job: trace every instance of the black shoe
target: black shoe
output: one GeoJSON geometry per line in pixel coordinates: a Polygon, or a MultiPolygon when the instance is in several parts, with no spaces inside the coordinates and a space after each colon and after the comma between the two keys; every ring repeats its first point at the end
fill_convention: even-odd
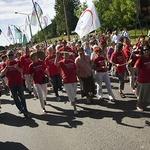
{"type": "Polygon", "coordinates": [[[32,93],[32,91],[29,91],[29,95],[33,94],[32,93]]]}
{"type": "Polygon", "coordinates": [[[44,100],[44,104],[47,105],[46,100],[44,100]]]}
{"type": "Polygon", "coordinates": [[[116,103],[116,99],[112,98],[114,99],[109,100],[112,102],[116,103]]]}
{"type": "Polygon", "coordinates": [[[25,117],[29,117],[29,116],[28,112],[25,112],[23,113],[25,117]]]}

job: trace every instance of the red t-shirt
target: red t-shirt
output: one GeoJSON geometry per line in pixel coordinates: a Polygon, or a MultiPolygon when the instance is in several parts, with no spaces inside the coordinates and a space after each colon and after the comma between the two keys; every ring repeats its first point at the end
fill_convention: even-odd
{"type": "MultiPolygon", "coordinates": [[[[18,67],[21,68],[22,68],[20,61],[14,60],[12,63],[11,61],[8,67],[8,69],[6,73],[6,77],[8,81],[8,85],[9,87],[13,87],[23,85],[23,79],[21,74],[15,67],[16,64],[18,64],[18,67]]],[[[6,65],[6,63],[5,61],[2,65],[2,69],[4,69],[6,65]]]]}
{"type": "Polygon", "coordinates": [[[124,53],[126,60],[127,61],[128,61],[131,54],[130,51],[130,46],[128,45],[127,44],[124,48],[124,53]]]}
{"type": "Polygon", "coordinates": [[[60,66],[62,70],[62,76],[64,85],[65,84],[69,83],[73,83],[77,82],[77,79],[75,71],[76,71],[76,67],[74,61],[70,59],[68,60],[62,59],[64,60],[60,60],[59,62],[59,66],[60,66]]]}
{"type": "Polygon", "coordinates": [[[60,67],[55,65],[54,63],[56,56],[56,54],[55,54],[52,56],[48,55],[45,60],[47,67],[49,71],[49,73],[51,76],[60,74],[60,67]]]}
{"type": "Polygon", "coordinates": [[[122,65],[123,64],[125,63],[125,57],[123,52],[122,51],[120,52],[113,52],[111,56],[111,59],[110,60],[116,64],[118,64],[122,66],[116,66],[116,72],[121,73],[125,73],[125,65],[122,65]]]}
{"type": "Polygon", "coordinates": [[[37,61],[39,62],[34,63],[32,62],[29,66],[29,72],[33,77],[33,83],[36,84],[36,83],[39,84],[43,84],[43,79],[45,75],[45,72],[44,72],[46,69],[46,63],[45,65],[44,61],[40,60],[37,61]]]}
{"type": "Polygon", "coordinates": [[[136,62],[134,66],[137,67],[138,67],[139,71],[138,76],[138,82],[141,83],[150,83],[150,57],[146,58],[148,57],[143,57],[143,56],[139,58],[136,62]]]}
{"type": "Polygon", "coordinates": [[[28,70],[29,66],[32,62],[30,58],[30,56],[24,55],[22,56],[21,56],[20,60],[21,64],[23,67],[23,73],[25,74],[29,74],[29,68],[28,70]]]}
{"type": "Polygon", "coordinates": [[[100,56],[99,58],[99,56],[95,58],[94,61],[94,65],[97,67],[103,67],[100,69],[96,71],[98,72],[107,72],[106,58],[104,56],[100,56]]]}

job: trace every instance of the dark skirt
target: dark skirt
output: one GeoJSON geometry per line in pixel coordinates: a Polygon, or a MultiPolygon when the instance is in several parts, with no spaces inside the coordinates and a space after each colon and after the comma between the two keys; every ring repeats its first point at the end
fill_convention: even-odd
{"type": "Polygon", "coordinates": [[[87,96],[90,91],[94,97],[95,93],[96,95],[96,89],[95,91],[96,88],[94,80],[93,75],[90,76],[86,78],[81,77],[81,83],[80,81],[81,89],[81,95],[82,97],[87,96]]]}
{"type": "Polygon", "coordinates": [[[136,93],[138,101],[142,103],[150,103],[150,83],[138,83],[137,89],[136,93]]]}

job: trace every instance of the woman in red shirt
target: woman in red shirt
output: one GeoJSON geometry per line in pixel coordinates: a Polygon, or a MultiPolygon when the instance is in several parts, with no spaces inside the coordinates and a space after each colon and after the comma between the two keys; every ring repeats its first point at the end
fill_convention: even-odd
{"type": "Polygon", "coordinates": [[[60,52],[57,52],[56,54],[55,65],[60,66],[60,67],[62,70],[62,76],[64,87],[68,96],[69,100],[71,103],[71,104],[74,108],[74,113],[75,115],[78,114],[75,103],[75,99],[77,90],[77,82],[76,71],[76,67],[74,61],[71,59],[68,58],[70,57],[69,53],[70,52],[64,51],[60,53],[63,53],[64,59],[63,59],[59,61],[58,60],[60,52]]]}
{"type": "Polygon", "coordinates": [[[45,105],[46,105],[47,88],[47,86],[46,82],[45,84],[43,80],[46,74],[49,78],[49,72],[47,70],[45,62],[39,59],[38,58],[37,52],[31,52],[30,56],[32,61],[32,62],[29,66],[29,72],[31,75],[33,79],[33,85],[35,89],[41,104],[42,110],[43,108],[43,113],[46,113],[45,105]]]}
{"type": "Polygon", "coordinates": [[[122,98],[125,98],[125,94],[123,93],[124,87],[124,85],[125,81],[124,83],[125,68],[125,64],[126,62],[125,57],[123,51],[123,45],[122,43],[118,43],[115,48],[115,50],[111,56],[110,62],[117,68],[115,68],[116,70],[116,76],[118,77],[119,81],[119,93],[122,98]]]}
{"type": "Polygon", "coordinates": [[[103,99],[102,85],[102,81],[104,81],[109,95],[109,99],[113,102],[117,101],[115,99],[115,97],[112,91],[111,86],[110,80],[107,67],[106,55],[104,51],[104,50],[99,47],[95,49],[94,50],[97,55],[97,56],[94,61],[94,68],[96,72],[95,74],[97,82],[97,94],[99,99],[103,99]]]}
{"type": "Polygon", "coordinates": [[[52,44],[51,46],[50,46],[47,48],[48,54],[45,60],[45,62],[47,66],[50,76],[52,80],[53,86],[53,88],[57,101],[60,101],[61,99],[59,96],[58,89],[61,89],[62,84],[62,80],[60,67],[55,65],[54,63],[56,56],[55,50],[54,49],[52,44]]]}
{"type": "Polygon", "coordinates": [[[149,92],[150,86],[150,47],[149,45],[145,45],[141,50],[141,55],[142,55],[136,62],[134,66],[134,69],[139,71],[138,74],[138,84],[136,92],[137,98],[138,99],[137,104],[137,109],[141,111],[143,111],[144,107],[148,104],[150,103],[150,90],[149,92]]]}

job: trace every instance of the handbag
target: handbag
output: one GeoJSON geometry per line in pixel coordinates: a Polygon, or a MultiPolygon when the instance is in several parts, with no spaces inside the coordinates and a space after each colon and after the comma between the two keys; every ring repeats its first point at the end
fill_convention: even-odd
{"type": "Polygon", "coordinates": [[[49,77],[48,76],[44,76],[43,81],[44,85],[46,83],[49,83],[49,77]]]}

